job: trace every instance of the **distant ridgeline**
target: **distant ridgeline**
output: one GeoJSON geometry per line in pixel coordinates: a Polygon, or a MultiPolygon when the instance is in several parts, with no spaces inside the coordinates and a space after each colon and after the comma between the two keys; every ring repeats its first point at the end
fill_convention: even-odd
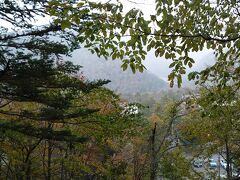
{"type": "Polygon", "coordinates": [[[85,77],[90,80],[101,79],[107,79],[112,81],[105,86],[119,93],[124,94],[146,93],[147,92],[158,92],[169,87],[168,83],[148,71],[144,71],[143,73],[139,73],[133,74],[129,67],[125,72],[121,68],[121,62],[117,60],[114,61],[101,59],[90,53],[82,50],[76,52],[73,56],[74,61],[82,66],[83,66],[82,70],[85,77]]]}

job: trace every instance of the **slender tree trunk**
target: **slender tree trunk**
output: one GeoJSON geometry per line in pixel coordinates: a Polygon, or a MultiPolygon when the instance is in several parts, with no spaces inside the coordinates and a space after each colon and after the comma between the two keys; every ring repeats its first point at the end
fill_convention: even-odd
{"type": "Polygon", "coordinates": [[[232,172],[231,163],[230,152],[228,144],[228,142],[227,138],[225,138],[225,142],[226,154],[226,159],[227,165],[226,169],[227,173],[227,179],[231,179],[232,177],[232,172]]]}
{"type": "Polygon", "coordinates": [[[220,153],[218,153],[218,179],[220,180],[221,179],[220,175],[221,177],[221,171],[220,158],[220,153]]]}
{"type": "Polygon", "coordinates": [[[44,144],[42,158],[42,166],[44,178],[47,179],[46,165],[45,161],[46,155],[47,146],[47,142],[45,139],[44,144]]]}
{"type": "Polygon", "coordinates": [[[155,144],[156,130],[157,124],[155,121],[154,128],[152,130],[152,134],[150,140],[151,146],[151,150],[150,157],[151,155],[150,159],[151,157],[150,172],[150,180],[155,180],[156,178],[157,164],[156,153],[155,144]]]}
{"type": "Polygon", "coordinates": [[[52,144],[50,140],[48,140],[48,150],[47,148],[48,153],[47,168],[47,180],[51,180],[51,164],[52,158],[51,160],[52,156],[52,144]]]}
{"type": "Polygon", "coordinates": [[[10,163],[11,162],[6,162],[6,160],[2,159],[2,160],[7,168],[7,171],[5,177],[7,179],[13,179],[10,177],[14,177],[14,174],[11,168],[10,163]],[[8,174],[11,173],[11,176],[8,174]]]}
{"type": "Polygon", "coordinates": [[[133,174],[134,174],[133,180],[141,180],[142,175],[141,174],[142,170],[141,172],[141,165],[139,164],[139,160],[137,151],[134,149],[134,153],[133,164],[133,172],[134,170],[133,174]]]}
{"type": "Polygon", "coordinates": [[[2,174],[2,172],[1,174],[2,170],[2,162],[3,154],[1,154],[0,165],[0,178],[2,174]]]}
{"type": "Polygon", "coordinates": [[[26,173],[25,171],[26,180],[31,180],[31,160],[28,160],[26,164],[26,173]]]}
{"type": "Polygon", "coordinates": [[[23,167],[23,171],[25,175],[25,179],[28,180],[30,180],[30,175],[31,167],[30,156],[32,152],[32,150],[28,150],[24,163],[23,167]]]}
{"type": "Polygon", "coordinates": [[[31,167],[32,163],[30,158],[32,154],[39,144],[41,143],[42,139],[42,138],[40,139],[34,144],[29,147],[29,149],[27,149],[27,154],[24,162],[24,166],[25,178],[26,180],[30,180],[31,178],[31,167]]]}
{"type": "Polygon", "coordinates": [[[61,162],[61,175],[60,179],[62,180],[66,179],[64,177],[64,159],[62,159],[61,162]]]}
{"type": "Polygon", "coordinates": [[[6,180],[9,179],[10,166],[8,165],[7,171],[6,174],[6,180]]]}

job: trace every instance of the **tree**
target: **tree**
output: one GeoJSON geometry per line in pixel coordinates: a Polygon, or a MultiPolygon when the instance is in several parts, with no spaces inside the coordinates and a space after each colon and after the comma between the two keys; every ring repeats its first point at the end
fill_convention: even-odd
{"type": "MultiPolygon", "coordinates": [[[[63,122],[63,119],[86,115],[97,110],[79,109],[75,111],[70,111],[72,102],[81,92],[88,92],[92,89],[106,83],[107,81],[93,83],[84,81],[76,77],[80,67],[74,65],[70,62],[62,61],[63,55],[67,55],[72,50],[77,47],[72,40],[74,32],[63,32],[60,26],[52,24],[51,23],[45,26],[39,26],[34,24],[35,16],[42,17],[48,15],[46,10],[48,1],[25,1],[21,3],[13,0],[14,1],[5,1],[0,4],[1,14],[0,19],[4,21],[1,31],[1,47],[0,51],[1,55],[0,85],[1,109],[1,113],[9,116],[29,119],[48,122],[54,121],[63,122]],[[16,102],[18,103],[31,102],[37,106],[37,111],[27,107],[15,113],[10,106],[16,102]]],[[[45,139],[53,138],[58,139],[65,139],[55,132],[51,132],[51,122],[48,127],[44,127],[37,129],[31,126],[20,124],[13,125],[13,123],[1,121],[1,129],[12,129],[37,137],[45,135],[45,139]]],[[[68,132],[64,132],[67,136],[71,136],[68,132]]]]}
{"type": "Polygon", "coordinates": [[[196,0],[192,1],[184,0],[185,1],[171,0],[167,1],[156,1],[156,13],[151,15],[150,20],[146,20],[140,10],[133,9],[124,14],[122,4],[105,4],[90,2],[86,4],[84,0],[74,8],[71,3],[50,2],[51,9],[48,11],[55,19],[55,23],[61,25],[65,28],[73,28],[76,24],[81,25],[81,32],[78,37],[80,41],[94,53],[95,52],[100,56],[106,57],[110,56],[114,59],[118,58],[123,61],[122,68],[126,69],[129,64],[134,73],[138,69],[141,73],[144,69],[142,62],[145,58],[147,51],[154,50],[156,57],[164,57],[173,61],[169,67],[173,69],[169,77],[172,86],[176,78],[179,86],[183,83],[181,76],[186,73],[186,66],[192,67],[195,61],[190,57],[189,53],[194,52],[201,51],[206,48],[215,50],[216,64],[198,73],[194,72],[189,74],[189,80],[196,79],[198,84],[207,80],[215,80],[219,82],[219,85],[225,85],[232,81],[239,87],[239,80],[238,76],[239,70],[238,65],[239,47],[239,37],[238,33],[239,27],[239,2],[235,1],[200,1],[196,0]],[[78,17],[88,17],[88,21],[82,21],[78,17]],[[92,14],[90,10],[96,8],[96,13],[92,14]],[[91,37],[91,41],[85,37],[91,37]]]}
{"type": "MultiPolygon", "coordinates": [[[[1,114],[0,117],[14,125],[15,121],[22,126],[22,132],[15,128],[5,128],[1,133],[0,149],[2,154],[1,163],[1,178],[9,178],[14,179],[18,178],[27,179],[34,177],[49,179],[56,178],[61,178],[66,179],[70,178],[105,177],[111,176],[115,178],[120,176],[117,172],[125,173],[121,169],[127,168],[125,160],[117,160],[112,163],[115,154],[118,154],[122,147],[131,141],[130,139],[140,133],[135,129],[144,129],[145,124],[144,119],[141,115],[123,115],[122,110],[119,106],[119,97],[110,91],[104,88],[96,88],[90,92],[86,93],[83,92],[76,96],[71,105],[71,109],[66,110],[72,113],[77,110],[84,110],[81,114],[67,118],[57,119],[60,114],[52,114],[52,109],[48,112],[52,119],[49,121],[33,119],[33,116],[22,116],[14,119],[12,115],[8,115],[10,111],[8,106],[5,110],[6,114],[1,114]],[[28,132],[30,128],[36,131],[44,127],[48,128],[43,134],[39,133],[38,136],[28,132]],[[87,110],[94,110],[94,112],[88,113],[87,110]]],[[[14,102],[11,105],[16,113],[24,109],[35,113],[42,109],[32,102],[30,103],[23,102],[19,103],[14,102]]],[[[64,113],[65,109],[60,110],[64,113]]]]}
{"type": "MultiPolygon", "coordinates": [[[[169,80],[171,80],[175,77],[180,77],[179,74],[185,74],[185,70],[184,66],[188,65],[190,68],[195,61],[189,57],[189,52],[195,52],[203,50],[205,48],[212,49],[215,51],[216,63],[212,66],[203,70],[199,73],[193,73],[189,74],[189,80],[197,78],[199,82],[204,82],[207,80],[214,80],[219,85],[223,86],[230,83],[230,82],[236,84],[239,88],[239,77],[238,79],[239,70],[238,66],[239,62],[239,45],[240,41],[238,32],[239,30],[239,24],[238,20],[239,16],[239,1],[200,1],[196,0],[192,1],[185,0],[187,1],[169,0],[171,1],[156,1],[156,8],[157,11],[156,16],[151,17],[159,30],[155,30],[153,33],[154,38],[152,38],[150,43],[155,44],[156,54],[165,55],[165,58],[174,60],[170,66],[175,68],[169,76],[169,80]]],[[[154,48],[150,44],[149,48],[154,48]]]]}
{"type": "Polygon", "coordinates": [[[201,94],[198,98],[194,99],[191,105],[195,104],[194,105],[195,108],[191,109],[192,113],[191,113],[185,117],[185,121],[181,122],[182,126],[180,133],[187,139],[192,141],[192,146],[195,146],[194,150],[196,155],[200,154],[209,157],[213,154],[216,153],[220,154],[222,159],[226,160],[227,166],[226,165],[227,178],[230,179],[237,175],[233,173],[237,170],[235,168],[239,166],[239,161],[238,163],[239,155],[239,145],[238,141],[239,137],[239,120],[239,94],[235,92],[233,88],[227,87],[223,88],[215,87],[206,87],[201,90],[201,94]]]}
{"type": "Polygon", "coordinates": [[[165,154],[164,158],[161,158],[160,165],[161,163],[161,167],[160,176],[165,178],[172,179],[184,179],[188,178],[191,179],[195,179],[195,178],[191,171],[191,164],[184,156],[184,154],[180,148],[176,148],[174,151],[170,151],[165,154]]]}
{"type": "MultiPolygon", "coordinates": [[[[105,82],[93,83],[87,83],[74,76],[72,68],[77,70],[78,67],[68,64],[54,65],[54,63],[50,61],[47,67],[42,66],[41,73],[39,71],[35,71],[35,68],[39,68],[38,63],[45,63],[37,60],[34,62],[30,61],[30,62],[19,63],[15,66],[17,70],[11,67],[13,74],[8,73],[3,77],[4,79],[1,91],[2,98],[1,117],[1,127],[2,136],[1,136],[3,143],[10,138],[12,133],[21,133],[31,137],[36,141],[31,141],[24,148],[27,152],[24,156],[24,161],[22,165],[22,171],[26,173],[23,177],[29,179],[29,173],[31,157],[30,157],[35,148],[43,141],[47,141],[49,163],[48,164],[48,172],[47,179],[51,178],[50,170],[51,162],[51,147],[54,141],[58,141],[67,142],[68,144],[85,142],[88,139],[82,134],[73,133],[73,130],[68,128],[69,124],[77,124],[76,119],[83,119],[99,110],[84,106],[78,106],[75,102],[92,89],[97,87],[105,82]],[[69,71],[73,75],[71,75],[63,71],[69,71]],[[19,72],[24,71],[24,74],[18,73],[19,72]],[[28,82],[25,81],[28,76],[28,82]]],[[[17,178],[23,178],[20,174],[17,178]]],[[[7,154],[5,150],[3,154],[7,154]]]]}
{"type": "MultiPolygon", "coordinates": [[[[99,109],[91,107],[92,102],[87,104],[80,100],[95,89],[109,81],[103,81],[89,82],[78,76],[80,66],[77,66],[70,62],[63,60],[64,56],[69,55],[74,49],[79,48],[80,39],[79,35],[85,33],[84,40],[93,42],[92,37],[86,35],[93,29],[86,25],[93,21],[88,18],[88,13],[95,14],[94,10],[86,10],[91,7],[97,10],[99,7],[103,9],[110,5],[112,7],[118,7],[118,5],[111,4],[101,5],[94,7],[96,3],[89,3],[89,7],[80,9],[79,13],[84,13],[79,17],[83,24],[76,24],[75,21],[66,21],[59,15],[60,21],[49,19],[50,23],[39,25],[34,21],[51,15],[51,9],[58,8],[65,13],[69,10],[67,6],[74,7],[78,1],[65,1],[60,2],[56,1],[26,1],[6,0],[0,4],[1,13],[0,18],[3,22],[1,27],[0,44],[0,92],[1,104],[0,108],[1,120],[0,124],[2,143],[11,146],[15,143],[9,142],[9,138],[13,135],[13,141],[21,141],[14,135],[23,134],[32,140],[27,140],[22,152],[23,160],[13,166],[19,169],[19,174],[12,172],[12,176],[7,173],[7,177],[23,179],[31,179],[32,162],[32,156],[43,142],[45,145],[42,152],[46,152],[43,156],[43,161],[47,160],[45,172],[45,179],[51,179],[54,151],[61,142],[68,147],[67,150],[75,143],[84,143],[91,136],[84,133],[78,129],[73,127],[82,123],[95,123],[89,119],[85,122],[83,119],[90,116],[103,126],[98,126],[99,130],[110,125],[115,125],[113,121],[117,120],[119,113],[111,116],[95,116],[99,109]],[[69,22],[72,28],[68,30],[69,22]],[[86,30],[81,30],[83,26],[86,30]]],[[[106,132],[115,131],[115,126],[111,128],[105,128],[106,132]]],[[[3,161],[7,154],[3,147],[3,161]]],[[[11,165],[12,161],[9,161],[4,164],[11,165]]],[[[121,132],[121,127],[116,125],[121,132]]],[[[83,1],[88,6],[88,2],[83,1]]],[[[134,124],[134,120],[130,123],[134,124]]],[[[7,168],[7,172],[11,169],[7,168]]]]}
{"type": "MultiPolygon", "coordinates": [[[[2,73],[8,70],[8,58],[24,59],[26,55],[38,59],[40,54],[45,56],[49,56],[53,59],[59,59],[63,55],[67,55],[75,49],[80,47],[80,44],[94,52],[95,51],[98,55],[102,55],[106,58],[110,56],[114,59],[121,55],[122,59],[125,56],[138,57],[139,61],[138,63],[139,68],[143,70],[143,66],[140,62],[140,55],[130,49],[122,50],[116,54],[114,51],[117,50],[120,34],[116,36],[116,30],[123,27],[113,21],[116,19],[122,20],[121,14],[123,6],[119,3],[115,4],[107,2],[108,3],[98,3],[84,0],[78,1],[67,0],[67,1],[46,0],[42,1],[24,1],[20,3],[14,0],[1,2],[1,12],[0,19],[4,22],[1,28],[1,36],[0,38],[2,50],[2,73]],[[34,22],[42,18],[46,18],[46,22],[50,21],[42,25],[34,22]],[[109,53],[109,49],[113,49],[111,53],[109,53]],[[15,16],[10,15],[15,14],[15,16]]],[[[122,41],[120,46],[128,47],[122,41]]],[[[143,53],[138,53],[143,56],[144,51],[140,49],[143,53]]],[[[134,68],[134,67],[133,63],[130,67],[134,68]]]]}
{"type": "Polygon", "coordinates": [[[178,142],[176,131],[174,130],[176,125],[175,125],[179,120],[179,118],[184,115],[181,113],[181,109],[180,104],[181,106],[182,101],[177,101],[171,102],[172,101],[165,103],[163,108],[159,109],[159,105],[156,110],[157,115],[152,116],[153,126],[151,130],[151,134],[149,138],[149,147],[150,175],[150,179],[153,180],[159,176],[165,178],[170,178],[174,179],[183,178],[190,178],[191,176],[189,163],[186,159],[183,154],[183,150],[182,146],[178,142]],[[181,169],[179,166],[177,170],[173,171],[176,167],[178,162],[182,164],[181,169]]]}

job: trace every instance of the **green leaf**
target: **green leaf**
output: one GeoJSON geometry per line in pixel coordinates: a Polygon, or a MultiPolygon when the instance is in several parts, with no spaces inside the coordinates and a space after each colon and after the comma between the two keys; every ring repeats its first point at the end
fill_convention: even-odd
{"type": "Polygon", "coordinates": [[[113,53],[112,58],[114,61],[116,59],[117,55],[116,53],[113,53]]]}
{"type": "Polygon", "coordinates": [[[130,65],[131,69],[134,74],[136,73],[136,68],[134,64],[135,63],[130,63],[130,65]]]}
{"type": "Polygon", "coordinates": [[[177,80],[178,88],[180,88],[182,83],[182,76],[180,74],[177,76],[177,80]]]}
{"type": "Polygon", "coordinates": [[[191,69],[192,66],[192,63],[190,62],[189,61],[188,65],[191,69]]]}
{"type": "Polygon", "coordinates": [[[61,27],[63,30],[67,28],[70,28],[71,26],[71,22],[69,20],[65,20],[61,22],[61,27]]]}
{"type": "Polygon", "coordinates": [[[126,69],[127,69],[128,65],[127,63],[123,63],[121,66],[124,72],[126,69]]]}
{"type": "Polygon", "coordinates": [[[169,68],[171,68],[175,66],[176,62],[175,61],[173,62],[169,65],[169,68]]]}
{"type": "Polygon", "coordinates": [[[182,68],[179,72],[182,74],[185,74],[187,72],[183,69],[182,68]]]}
{"type": "Polygon", "coordinates": [[[139,66],[139,68],[138,68],[140,72],[143,72],[144,69],[143,66],[139,66]]]}

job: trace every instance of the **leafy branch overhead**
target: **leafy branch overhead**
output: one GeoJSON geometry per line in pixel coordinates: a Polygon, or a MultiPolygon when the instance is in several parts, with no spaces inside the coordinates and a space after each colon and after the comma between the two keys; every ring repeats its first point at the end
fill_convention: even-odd
{"type": "Polygon", "coordinates": [[[134,8],[127,13],[123,13],[123,6],[120,2],[116,4],[91,2],[82,0],[74,5],[69,2],[61,3],[57,1],[53,1],[49,2],[49,13],[54,18],[54,22],[65,30],[74,29],[78,32],[77,39],[82,45],[101,56],[107,57],[111,56],[112,59],[121,59],[123,63],[122,67],[124,71],[129,65],[133,72],[139,71],[142,72],[145,68],[142,62],[146,57],[147,51],[155,51],[156,57],[162,57],[172,60],[170,67],[173,71],[169,75],[169,80],[172,86],[176,78],[179,87],[181,85],[182,79],[181,75],[186,74],[186,67],[192,67],[195,62],[189,55],[190,52],[194,52],[201,51],[205,49],[214,49],[217,62],[215,64],[199,73],[196,72],[189,74],[189,79],[197,79],[197,83],[205,82],[207,80],[217,80],[222,86],[230,81],[238,81],[239,68],[235,68],[232,72],[228,70],[234,68],[239,63],[238,59],[239,53],[238,51],[240,43],[239,36],[239,3],[232,1],[218,1],[214,2],[208,1],[190,1],[186,0],[182,1],[174,0],[160,1],[156,0],[156,13],[152,15],[147,21],[142,12],[134,8]]]}
{"type": "Polygon", "coordinates": [[[13,0],[6,4],[2,4],[0,17],[5,21],[15,27],[10,34],[8,28],[1,27],[2,33],[0,39],[1,43],[1,47],[11,47],[14,49],[27,49],[34,53],[47,51],[48,48],[52,49],[52,55],[68,54],[75,49],[83,46],[99,56],[115,59],[121,59],[123,71],[129,67],[135,72],[138,71],[142,72],[145,69],[143,61],[149,51],[154,51],[156,57],[163,57],[172,61],[170,65],[172,71],[169,75],[169,79],[172,87],[175,79],[181,86],[182,79],[182,75],[186,73],[186,67],[192,67],[195,62],[189,55],[190,52],[194,52],[201,51],[205,49],[214,49],[217,62],[212,66],[205,69],[199,73],[195,72],[189,74],[189,80],[196,79],[196,83],[200,83],[209,80],[216,80],[219,84],[224,85],[233,80],[238,86],[239,76],[238,60],[240,43],[239,36],[239,3],[234,1],[200,1],[196,0],[192,1],[185,0],[181,1],[176,0],[156,1],[156,13],[153,13],[149,18],[145,18],[142,12],[137,9],[133,9],[124,14],[124,6],[120,2],[114,3],[109,2],[105,3],[84,0],[78,1],[58,1],[54,0],[48,1],[29,1],[28,6],[21,6],[13,0]],[[32,22],[42,17],[47,17],[48,23],[42,26],[38,26],[32,22]],[[61,46],[66,48],[57,48],[57,46],[61,46]],[[29,35],[33,38],[26,39],[29,35]],[[10,16],[14,12],[16,16],[10,16]],[[29,22],[24,20],[29,18],[29,22]],[[51,46],[54,42],[56,46],[51,46]]]}

